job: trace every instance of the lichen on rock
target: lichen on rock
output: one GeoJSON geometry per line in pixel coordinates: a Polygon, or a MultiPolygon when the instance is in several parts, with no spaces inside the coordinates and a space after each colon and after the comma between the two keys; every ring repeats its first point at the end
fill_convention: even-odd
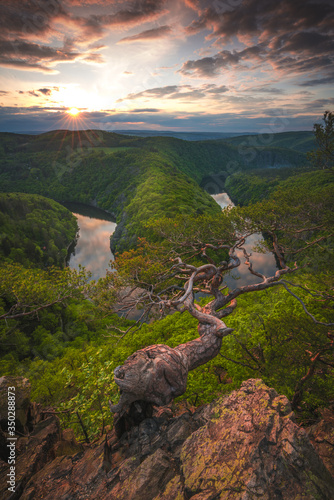
{"type": "MultiPolygon", "coordinates": [[[[138,409],[130,407],[131,427],[120,425],[117,433],[114,429],[94,444],[77,445],[70,429],[60,434],[58,418],[53,416],[38,422],[27,440],[27,449],[19,452],[17,472],[21,481],[15,497],[24,500],[35,498],[50,500],[57,498],[76,500],[95,500],[99,498],[106,500],[219,500],[334,500],[334,477],[330,474],[331,452],[325,445],[334,433],[334,420],[330,412],[321,422],[309,429],[309,434],[319,451],[312,446],[307,432],[296,424],[288,399],[279,395],[260,380],[251,379],[243,383],[240,389],[193,412],[187,411],[174,417],[170,407],[153,409],[150,418],[138,418],[138,409]],[[69,455],[58,453],[70,445],[69,455]]],[[[0,460],[0,484],[5,481],[7,471],[6,464],[0,460]]],[[[6,492],[2,488],[0,496],[7,500],[6,492]]]]}
{"type": "MultiPolygon", "coordinates": [[[[219,418],[215,417],[188,438],[182,449],[181,458],[181,469],[184,480],[184,486],[189,497],[210,489],[220,499],[242,498],[244,500],[254,498],[269,500],[276,498],[293,499],[300,498],[311,499],[315,498],[332,499],[334,494],[334,481],[310,443],[305,431],[297,426],[288,400],[263,384],[252,379],[243,383],[239,391],[235,391],[217,406],[212,404],[212,414],[219,413],[219,418]]],[[[210,498],[208,495],[200,498],[210,498]]]]}

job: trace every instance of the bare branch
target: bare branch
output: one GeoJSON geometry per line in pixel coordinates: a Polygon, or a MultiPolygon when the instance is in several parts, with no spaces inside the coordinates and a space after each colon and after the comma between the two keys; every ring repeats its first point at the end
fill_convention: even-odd
{"type": "Polygon", "coordinates": [[[12,309],[6,313],[0,316],[0,320],[3,319],[16,319],[31,315],[38,314],[38,312],[44,309],[51,307],[56,304],[64,302],[68,297],[65,297],[58,299],[47,304],[45,304],[41,306],[21,306],[20,304],[16,304],[12,309]],[[15,314],[11,314],[11,310],[14,309],[18,309],[20,307],[35,307],[32,310],[15,314]]]}
{"type": "Polygon", "coordinates": [[[223,355],[220,352],[219,355],[223,358],[236,364],[238,364],[245,367],[250,369],[254,371],[258,370],[257,369],[245,363],[238,361],[237,361],[233,359],[223,355]]]}
{"type": "Polygon", "coordinates": [[[329,323],[319,322],[307,309],[304,303],[300,297],[299,297],[291,291],[283,280],[280,282],[289,293],[300,302],[302,306],[305,313],[312,319],[315,324],[317,324],[325,326],[334,326],[334,323],[329,323]]]}

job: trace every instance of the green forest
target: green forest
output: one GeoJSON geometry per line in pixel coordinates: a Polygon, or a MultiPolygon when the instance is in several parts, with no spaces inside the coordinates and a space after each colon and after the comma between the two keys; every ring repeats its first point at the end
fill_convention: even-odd
{"type": "MultiPolygon", "coordinates": [[[[163,344],[173,347],[198,337],[197,319],[184,308],[156,307],[177,301],[184,283],[180,272],[171,272],[173,262],[181,258],[191,269],[208,264],[224,269],[221,279],[233,272],[233,249],[237,234],[263,234],[263,251],[275,249],[278,273],[286,273],[280,286],[256,287],[249,292],[222,286],[222,294],[232,301],[220,313],[233,333],[224,338],[220,355],[189,373],[186,393],[174,401],[174,406],[196,407],[232,391],[249,378],[260,378],[290,399],[299,422],[308,425],[318,420],[322,408],[334,403],[333,233],[334,229],[334,136],[332,114],[324,115],[324,126],[315,126],[314,132],[287,132],[266,137],[244,136],[221,140],[188,142],[170,137],[133,137],[101,131],[57,131],[34,135],[0,133],[0,375],[23,375],[32,383],[32,400],[57,410],[64,426],[74,428],[79,440],[95,440],[112,421],[108,400],[117,403],[119,391],[112,371],[137,350],[153,344],[163,344]],[[78,202],[99,207],[114,216],[118,226],[111,240],[111,249],[116,252],[116,259],[106,277],[94,282],[84,268],[75,271],[66,266],[67,250],[78,234],[76,218],[59,202],[78,202]],[[133,301],[145,322],[130,320],[120,315],[124,293],[130,286],[145,291],[133,301]],[[226,190],[236,206],[222,211],[210,195],[226,190]]],[[[212,298],[209,279],[206,289],[198,300],[198,308],[205,308],[212,298]]],[[[265,278],[255,269],[259,281],[265,278]]]]}

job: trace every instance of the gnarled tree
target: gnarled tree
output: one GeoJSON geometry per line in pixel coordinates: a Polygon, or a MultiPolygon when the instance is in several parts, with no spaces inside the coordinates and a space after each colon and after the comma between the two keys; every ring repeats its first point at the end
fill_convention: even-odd
{"type": "MultiPolygon", "coordinates": [[[[164,405],[185,392],[188,372],[214,358],[220,351],[224,337],[233,331],[225,324],[225,318],[233,312],[241,295],[278,286],[282,286],[297,299],[315,323],[322,323],[308,311],[304,303],[291,288],[299,284],[289,282],[286,278],[306,266],[305,251],[312,257],[312,250],[332,236],[330,220],[333,207],[333,193],[309,195],[306,201],[302,188],[299,193],[281,192],[279,201],[271,200],[245,208],[224,209],[220,217],[164,219],[151,224],[152,231],[163,239],[154,244],[142,239],[137,249],[123,254],[113,264],[118,273],[109,273],[110,283],[119,290],[119,310],[128,311],[140,306],[143,311],[138,323],[153,313],[165,314],[174,310],[187,311],[198,320],[199,338],[173,348],[163,345],[154,345],[138,351],[128,358],[123,365],[115,369],[115,382],[120,386],[121,394],[119,404],[110,406],[112,412],[120,412],[132,402],[140,400],[159,405],[164,405]],[[268,277],[253,267],[251,252],[247,251],[246,241],[249,236],[261,233],[265,235],[264,241],[259,238],[258,245],[262,251],[270,251],[276,256],[277,270],[268,277]],[[225,283],[225,277],[242,265],[246,265],[253,279],[251,283],[229,289],[225,283]],[[210,297],[206,304],[201,306],[195,301],[198,293],[210,297]]],[[[325,302],[333,300],[331,293],[321,293],[316,296],[325,302]]]]}

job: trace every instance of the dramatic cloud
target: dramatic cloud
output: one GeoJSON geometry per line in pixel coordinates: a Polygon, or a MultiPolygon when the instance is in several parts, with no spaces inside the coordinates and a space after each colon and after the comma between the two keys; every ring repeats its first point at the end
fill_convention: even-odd
{"type": "MultiPolygon", "coordinates": [[[[43,89],[38,89],[38,92],[40,92],[45,95],[51,95],[52,93],[52,89],[49,89],[45,88],[43,89]]],[[[53,89],[58,90],[58,88],[56,87],[53,89]]]]}
{"type": "Polygon", "coordinates": [[[156,28],[144,31],[136,35],[130,36],[122,39],[117,43],[132,43],[138,41],[145,41],[162,38],[167,36],[171,33],[172,29],[168,26],[166,25],[158,28],[156,28]]]}
{"type": "Polygon", "coordinates": [[[139,109],[134,109],[130,110],[130,112],[135,113],[155,113],[160,112],[160,110],[155,108],[137,108],[139,109]]]}
{"type": "Polygon", "coordinates": [[[219,94],[224,94],[230,90],[225,85],[219,86],[212,84],[206,84],[199,87],[194,87],[190,85],[182,85],[178,86],[176,85],[153,88],[137,93],[127,95],[126,98],[118,100],[118,102],[122,102],[125,100],[135,100],[143,98],[150,99],[164,99],[186,101],[195,101],[206,97],[219,98],[219,94]]]}
{"type": "Polygon", "coordinates": [[[0,32],[2,37],[6,38],[9,37],[13,39],[17,36],[27,38],[38,35],[39,36],[48,34],[51,30],[51,25],[54,21],[67,15],[60,0],[53,0],[49,2],[34,0],[1,0],[0,32]]]}
{"type": "Polygon", "coordinates": [[[102,55],[100,54],[95,53],[91,53],[83,58],[83,61],[90,63],[99,64],[103,64],[105,61],[102,55]]]}
{"type": "MultiPolygon", "coordinates": [[[[100,128],[108,130],[127,129],[139,129],[166,130],[171,129],[183,131],[224,131],[231,132],[251,130],[258,131],[268,128],[268,124],[272,123],[275,131],[291,130],[303,128],[310,129],[310,124],[314,123],[314,113],[306,113],[302,116],[297,118],[286,114],[279,109],[274,109],[270,112],[256,117],[257,110],[242,111],[239,116],[239,121],[235,121],[235,113],[228,112],[211,115],[203,113],[179,113],[123,113],[113,111],[109,112],[81,113],[83,117],[82,123],[88,128],[100,128]]],[[[64,108],[49,108],[34,106],[35,107],[23,108],[13,107],[1,108],[0,119],[0,130],[50,130],[69,127],[72,125],[68,121],[68,114],[64,108]]],[[[71,126],[76,127],[76,123],[71,126]]]]}
{"type": "Polygon", "coordinates": [[[256,87],[252,86],[254,87],[245,88],[244,87],[243,92],[250,92],[255,94],[259,93],[266,94],[274,94],[279,95],[284,94],[284,90],[278,88],[267,86],[258,86],[256,87]]]}
{"type": "Polygon", "coordinates": [[[224,85],[218,87],[214,85],[210,85],[212,86],[207,86],[206,91],[207,93],[212,94],[219,95],[217,94],[222,94],[230,90],[229,89],[229,88],[224,85]]]}
{"type": "Polygon", "coordinates": [[[97,14],[91,15],[86,18],[80,17],[73,17],[72,20],[85,29],[85,34],[92,37],[97,36],[102,36],[105,32],[106,28],[114,28],[123,29],[126,27],[132,27],[147,22],[153,22],[166,12],[165,7],[167,0],[134,0],[136,1],[124,2],[123,1],[121,9],[112,14],[97,14]]]}
{"type": "MultiPolygon", "coordinates": [[[[105,36],[111,28],[124,28],[155,20],[165,12],[164,6],[167,0],[139,0],[124,2],[87,2],[85,3],[97,5],[104,9],[111,7],[115,13],[91,14],[90,8],[85,15],[76,15],[68,9],[74,5],[82,6],[85,2],[74,2],[63,0],[54,0],[46,2],[39,0],[1,0],[0,27],[0,65],[12,67],[17,69],[36,70],[47,73],[55,72],[54,68],[58,63],[73,61],[80,59],[87,63],[100,64],[104,62],[103,56],[95,51],[107,47],[101,44],[97,45],[90,44],[95,40],[105,36]],[[87,49],[83,50],[84,45],[87,49]]],[[[152,39],[167,35],[170,29],[167,25],[160,28],[153,29],[138,35],[138,39],[152,39]]]]}
{"type": "Polygon", "coordinates": [[[298,82],[299,87],[300,86],[311,86],[309,87],[321,85],[334,84],[334,71],[330,71],[328,75],[324,77],[320,78],[309,79],[304,82],[298,82]]]}
{"type": "Polygon", "coordinates": [[[59,91],[59,87],[57,87],[53,86],[55,87],[45,88],[41,88],[37,90],[22,91],[22,90],[16,91],[20,94],[26,94],[35,97],[47,96],[51,96],[54,92],[58,92],[59,91]]]}
{"type": "Polygon", "coordinates": [[[312,0],[296,0],[292,2],[288,0],[267,0],[263,1],[255,0],[248,0],[233,2],[225,2],[217,0],[210,2],[212,5],[202,10],[199,7],[199,18],[191,23],[186,29],[189,34],[197,33],[203,29],[211,29],[211,38],[218,37],[225,41],[230,40],[234,35],[242,38],[246,35],[261,35],[268,40],[274,35],[281,33],[291,33],[309,29],[326,30],[333,29],[333,5],[332,0],[320,0],[316,3],[312,0]],[[226,8],[229,3],[231,8],[226,8]]]}
{"type": "Polygon", "coordinates": [[[184,75],[198,77],[210,78],[218,75],[223,68],[240,67],[240,63],[243,61],[257,60],[259,61],[264,50],[259,46],[253,46],[240,51],[233,51],[224,50],[211,57],[207,57],[197,60],[190,60],[183,64],[179,72],[184,75]]]}
{"type": "MultiPolygon", "coordinates": [[[[173,85],[171,86],[164,86],[166,87],[148,89],[144,91],[137,93],[130,94],[125,98],[130,100],[134,99],[137,99],[143,97],[157,98],[161,98],[169,96],[174,94],[178,92],[179,87],[177,85],[173,85]]],[[[121,99],[117,102],[121,102],[125,99],[121,99]]]]}
{"type": "Polygon", "coordinates": [[[27,70],[37,69],[46,72],[54,72],[54,70],[49,67],[56,63],[73,61],[79,57],[80,53],[62,48],[57,49],[55,48],[25,41],[16,40],[12,42],[0,39],[0,65],[9,66],[20,69],[29,69],[27,70]]]}
{"type": "Polygon", "coordinates": [[[280,74],[303,73],[309,72],[314,75],[320,71],[324,73],[320,78],[310,78],[313,85],[327,81],[326,73],[330,71],[334,62],[334,42],[333,38],[334,26],[334,13],[332,0],[321,0],[317,2],[310,0],[296,0],[292,2],[288,0],[268,0],[261,2],[257,0],[245,0],[241,2],[232,2],[230,10],[223,8],[226,3],[217,1],[207,8],[198,7],[198,19],[194,20],[185,30],[190,35],[198,33],[203,30],[210,30],[208,38],[214,41],[216,47],[224,45],[235,37],[242,43],[248,46],[244,51],[220,51],[216,55],[196,60],[190,60],[182,65],[181,73],[189,76],[204,77],[212,77],[218,74],[223,68],[235,66],[242,60],[252,60],[256,54],[265,63],[271,64],[280,74]]]}
{"type": "Polygon", "coordinates": [[[311,129],[314,122],[325,110],[334,106],[330,98],[334,81],[334,17],[333,0],[0,0],[0,64],[3,68],[1,79],[1,104],[8,106],[4,128],[24,130],[19,120],[32,118],[31,126],[25,129],[38,130],[60,126],[68,108],[75,107],[81,110],[80,117],[91,121],[97,127],[169,128],[238,130],[238,119],[242,131],[258,129],[283,110],[289,114],[289,126],[311,129]],[[22,111],[25,102],[28,111],[22,111]],[[40,104],[32,109],[31,103],[40,104]]]}

